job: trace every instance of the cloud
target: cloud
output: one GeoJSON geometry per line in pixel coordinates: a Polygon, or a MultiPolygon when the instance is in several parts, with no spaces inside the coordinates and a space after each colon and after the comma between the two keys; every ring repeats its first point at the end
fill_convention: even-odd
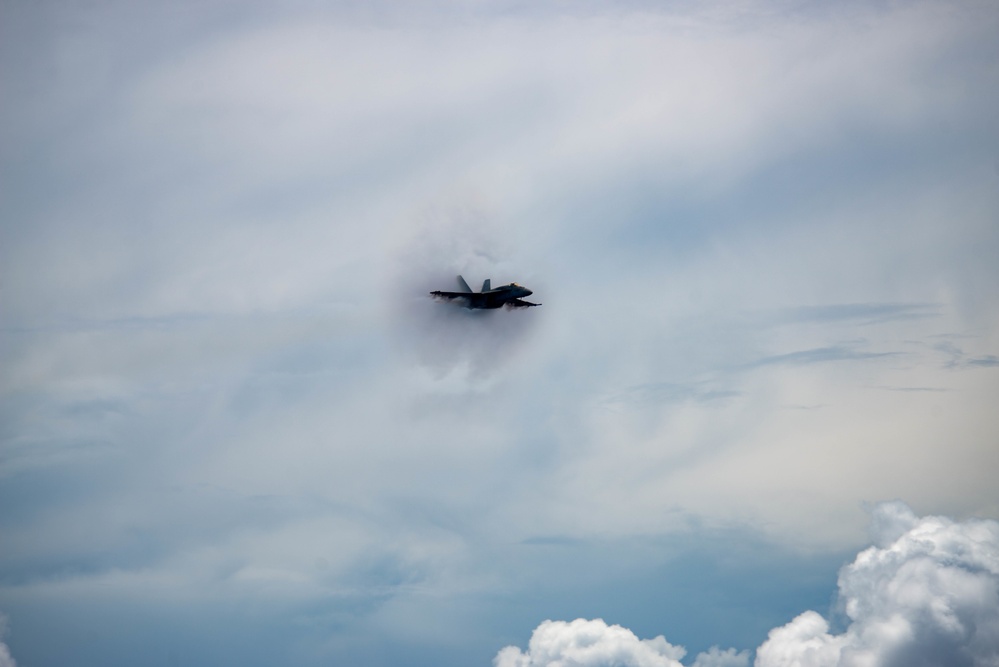
{"type": "Polygon", "coordinates": [[[685,649],[670,644],[661,636],[648,640],[641,640],[631,631],[618,625],[609,625],[600,619],[593,620],[577,619],[571,622],[549,620],[542,623],[533,633],[526,654],[512,646],[502,649],[494,660],[495,667],[600,667],[606,665],[616,665],[622,667],[681,667],[680,659],[685,655],[685,649]]]}
{"type": "Polygon", "coordinates": [[[833,304],[821,306],[804,306],[786,309],[777,313],[776,320],[786,322],[825,322],[852,321],[862,325],[889,321],[940,317],[940,304],[922,303],[855,303],[853,304],[833,304]]]}
{"type": "MultiPolygon", "coordinates": [[[[171,618],[170,636],[208,604],[259,610],[275,653],[307,643],[304,616],[339,648],[325,662],[375,664],[393,642],[446,634],[481,647],[482,665],[498,648],[496,616],[513,627],[534,627],[542,618],[613,617],[605,596],[620,594],[618,550],[593,547],[702,527],[749,526],[794,547],[824,545],[836,553],[862,538],[859,499],[901,497],[943,513],[996,515],[995,326],[997,247],[995,9],[940,2],[830,10],[725,0],[708,9],[630,2],[612,9],[385,2],[365,9],[228,3],[84,2],[62,12],[39,2],[0,6],[0,78],[9,83],[0,130],[5,191],[0,203],[0,534],[0,606],[18,620],[15,652],[21,663],[113,664],[142,664],[138,628],[107,642],[48,642],[54,613],[116,596],[118,601],[84,617],[92,636],[112,618],[171,618]],[[536,534],[562,536],[590,556],[594,608],[527,608],[516,593],[578,579],[553,547],[519,546],[536,534]],[[472,313],[427,299],[461,272],[470,283],[523,281],[545,306],[524,312],[472,313]],[[421,632],[461,601],[480,613],[461,614],[464,631],[421,632]],[[959,337],[961,374],[942,366],[951,354],[924,343],[944,331],[959,337]],[[91,660],[39,656],[86,643],[91,660]],[[380,649],[361,654],[353,643],[363,623],[380,649]],[[948,391],[886,391],[869,387],[942,387],[948,391]],[[326,597],[342,622],[314,608],[326,597]]],[[[760,582],[770,606],[749,637],[682,638],[694,654],[711,645],[750,647],[815,601],[780,607],[772,581],[760,582]]],[[[690,597],[682,608],[690,620],[719,602],[690,597]]],[[[633,558],[648,571],[666,557],[652,547],[633,558]]],[[[186,665],[217,664],[194,640],[186,665]]]]}
{"type": "Polygon", "coordinates": [[[695,660],[692,667],[748,667],[749,663],[749,651],[744,651],[738,652],[734,649],[730,649],[722,650],[717,647],[712,647],[706,652],[699,654],[695,660]]]}
{"type": "Polygon", "coordinates": [[[969,359],[967,362],[968,365],[982,367],[994,367],[999,366],[999,358],[995,355],[987,355],[982,357],[969,359]]]}
{"type": "MultiPolygon", "coordinates": [[[[671,644],[661,635],[651,639],[640,639],[631,631],[619,625],[609,625],[601,619],[589,620],[580,618],[570,622],[547,620],[537,627],[532,636],[526,653],[511,645],[502,649],[493,660],[496,667],[682,667],[680,661],[686,654],[685,648],[671,644]]],[[[747,651],[738,652],[734,649],[721,650],[716,646],[696,656],[693,667],[748,667],[749,656],[747,651]]]]}
{"type": "Polygon", "coordinates": [[[875,359],[893,356],[898,353],[888,352],[861,352],[845,346],[840,345],[799,351],[772,356],[757,360],[750,366],[763,366],[777,364],[808,364],[835,361],[851,361],[875,359]]]}
{"type": "Polygon", "coordinates": [[[956,521],[936,516],[917,518],[903,502],[884,503],[873,510],[872,530],[875,543],[841,571],[839,583],[840,602],[850,622],[843,634],[830,634],[827,621],[813,611],[805,612],[788,624],[774,630],[758,651],[756,667],[868,665],[887,667],[946,665],[976,667],[999,664],[999,522],[983,520],[956,521]]]}
{"type": "Polygon", "coordinates": [[[999,366],[999,357],[993,354],[986,354],[979,356],[969,358],[965,350],[951,340],[946,340],[932,345],[932,349],[937,352],[943,353],[948,358],[945,363],[945,367],[950,370],[964,369],[969,368],[990,368],[999,366]]]}
{"type": "MultiPolygon", "coordinates": [[[[839,578],[839,604],[849,621],[843,633],[830,632],[830,622],[816,611],[807,610],[785,625],[774,629],[757,651],[755,667],[930,667],[942,666],[983,667],[999,665],[999,521],[972,519],[961,522],[939,516],[917,517],[906,504],[896,501],[876,505],[871,514],[871,531],[874,545],[858,554],[854,561],[843,568],[839,578]]],[[[639,640],[630,630],[598,620],[577,619],[571,623],[548,620],[536,629],[525,654],[515,647],[506,647],[495,657],[495,667],[539,667],[635,665],[677,665],[686,652],[682,647],[670,645],[662,635],[652,640],[639,640]]],[[[714,648],[696,657],[693,667],[733,667],[748,665],[748,653],[714,648]]]]}
{"type": "MultiPolygon", "coordinates": [[[[16,663],[11,654],[9,648],[4,642],[0,641],[0,663],[0,667],[16,667],[16,663]]],[[[5,637],[7,630],[7,615],[0,613],[0,640],[1,640],[5,637]]]]}
{"type": "Polygon", "coordinates": [[[388,315],[397,348],[407,357],[438,376],[443,376],[457,369],[465,369],[472,378],[486,377],[516,357],[518,348],[543,316],[543,312],[529,312],[525,310],[471,311],[455,303],[435,302],[427,294],[433,290],[460,290],[455,276],[462,275],[477,292],[485,279],[491,279],[494,286],[516,281],[536,286],[519,261],[508,235],[503,233],[497,220],[483,204],[469,200],[467,194],[427,208],[396,235],[398,246],[391,251],[391,283],[386,286],[388,315]]]}
{"type": "Polygon", "coordinates": [[[699,403],[704,403],[735,398],[740,396],[742,392],[721,388],[704,387],[694,383],[686,384],[659,382],[629,387],[608,397],[604,400],[603,405],[612,406],[625,404],[636,405],[650,405],[675,404],[691,401],[699,403]]]}

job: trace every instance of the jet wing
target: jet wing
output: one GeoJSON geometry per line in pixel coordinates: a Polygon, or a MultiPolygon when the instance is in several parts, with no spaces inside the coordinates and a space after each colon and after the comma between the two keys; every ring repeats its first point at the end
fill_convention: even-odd
{"type": "Polygon", "coordinates": [[[533,307],[543,305],[525,301],[521,299],[513,299],[509,301],[508,300],[507,305],[511,307],[515,307],[519,308],[526,307],[533,307]]]}

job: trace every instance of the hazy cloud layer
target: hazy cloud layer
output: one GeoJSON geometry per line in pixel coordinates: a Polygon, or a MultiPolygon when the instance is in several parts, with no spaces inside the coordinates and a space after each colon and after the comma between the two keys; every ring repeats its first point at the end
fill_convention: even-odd
{"type": "Polygon", "coordinates": [[[901,497],[924,513],[999,518],[996,403],[999,398],[999,169],[999,13],[993,2],[929,2],[899,4],[723,1],[697,4],[509,3],[111,2],[0,3],[0,563],[0,606],[12,619],[7,645],[22,665],[131,665],[145,662],[149,645],[175,664],[482,664],[545,618],[608,618],[647,638],[660,634],[649,619],[671,618],[675,641],[713,661],[742,660],[710,646],[759,646],[769,630],[824,602],[837,566],[863,542],[865,500],[901,497]],[[478,288],[483,280],[524,282],[544,306],[520,312],[474,313],[431,301],[426,292],[450,286],[458,273],[478,288]],[[646,575],[676,595],[648,595],[646,575]]]}
{"type": "MultiPolygon", "coordinates": [[[[985,667],[999,663],[999,522],[988,520],[957,521],[937,516],[919,518],[901,501],[878,505],[872,512],[872,535],[874,543],[840,571],[838,605],[849,621],[843,634],[831,633],[828,621],[815,611],[805,611],[786,625],[773,629],[756,652],[755,667],[845,667],[853,665],[884,667],[959,665],[985,667]]],[[[533,634],[526,653],[512,646],[501,650],[493,663],[498,667],[548,667],[580,665],[608,667],[612,665],[677,665],[686,652],[680,647],[671,646],[662,635],[652,640],[640,640],[626,628],[606,625],[602,620],[546,621],[533,634]]],[[[693,667],[748,665],[748,653],[714,648],[698,656],[693,667]]]]}

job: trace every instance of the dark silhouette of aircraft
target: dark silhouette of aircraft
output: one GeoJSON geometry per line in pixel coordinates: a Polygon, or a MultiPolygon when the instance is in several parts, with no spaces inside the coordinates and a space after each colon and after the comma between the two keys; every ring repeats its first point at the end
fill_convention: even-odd
{"type": "Polygon", "coordinates": [[[530,303],[520,298],[531,295],[532,291],[516,283],[512,283],[492,289],[490,279],[485,279],[480,292],[473,292],[461,275],[456,277],[462,291],[453,292],[447,291],[433,291],[429,294],[436,298],[449,301],[459,300],[464,302],[464,307],[471,309],[495,309],[503,307],[522,308],[537,306],[542,304],[530,303]]]}

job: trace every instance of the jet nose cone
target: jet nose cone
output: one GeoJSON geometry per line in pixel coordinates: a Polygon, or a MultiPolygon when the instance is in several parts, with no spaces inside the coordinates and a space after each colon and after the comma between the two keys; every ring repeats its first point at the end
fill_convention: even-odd
{"type": "Polygon", "coordinates": [[[533,291],[525,288],[524,290],[525,294],[525,296],[529,296],[533,294],[533,291]]]}

